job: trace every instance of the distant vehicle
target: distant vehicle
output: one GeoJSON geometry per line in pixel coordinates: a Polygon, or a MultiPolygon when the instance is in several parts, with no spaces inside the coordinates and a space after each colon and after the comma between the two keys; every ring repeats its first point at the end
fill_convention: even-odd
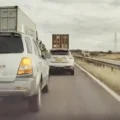
{"type": "Polygon", "coordinates": [[[83,57],[89,57],[90,55],[91,54],[87,51],[82,51],[82,53],[81,53],[83,57]]]}
{"type": "Polygon", "coordinates": [[[0,7],[0,32],[16,32],[23,33],[27,35],[31,36],[35,39],[33,40],[36,40],[38,39],[38,35],[36,29],[36,25],[22,10],[17,6],[8,6],[4,7],[0,7]]]}
{"type": "Polygon", "coordinates": [[[52,37],[52,48],[65,48],[69,49],[69,34],[53,34],[52,37]]]}
{"type": "Polygon", "coordinates": [[[46,61],[44,56],[42,55],[40,50],[38,46],[36,41],[32,38],[26,35],[18,33],[10,32],[0,32],[0,97],[4,97],[19,96],[25,98],[27,98],[29,105],[29,107],[30,111],[35,112],[39,111],[39,110],[41,107],[41,90],[47,93],[49,90],[49,66],[46,61]]]}
{"type": "Polygon", "coordinates": [[[71,74],[72,75],[74,75],[74,58],[71,53],[69,49],[59,48],[55,48],[50,50],[51,56],[49,64],[50,66],[50,72],[58,70],[62,71],[61,70],[69,71],[71,74]]]}

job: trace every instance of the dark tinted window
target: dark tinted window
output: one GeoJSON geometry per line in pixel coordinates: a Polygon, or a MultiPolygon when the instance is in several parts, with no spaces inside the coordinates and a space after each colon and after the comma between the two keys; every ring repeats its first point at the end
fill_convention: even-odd
{"type": "Polygon", "coordinates": [[[32,54],[32,49],[31,40],[27,37],[26,36],[25,40],[27,48],[27,52],[31,54],[32,54]]]}
{"type": "Polygon", "coordinates": [[[23,51],[23,45],[21,37],[18,37],[14,36],[15,37],[7,36],[0,36],[0,54],[4,53],[2,54],[8,53],[6,54],[11,53],[22,53],[23,51]]]}
{"type": "Polygon", "coordinates": [[[53,55],[70,55],[69,51],[67,50],[52,50],[49,52],[53,55]]]}

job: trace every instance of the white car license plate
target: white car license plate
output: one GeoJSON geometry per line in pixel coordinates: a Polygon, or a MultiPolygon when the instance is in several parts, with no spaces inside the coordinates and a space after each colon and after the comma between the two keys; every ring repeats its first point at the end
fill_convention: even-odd
{"type": "Polygon", "coordinates": [[[57,62],[61,62],[64,61],[60,58],[57,58],[56,61],[57,62]]]}

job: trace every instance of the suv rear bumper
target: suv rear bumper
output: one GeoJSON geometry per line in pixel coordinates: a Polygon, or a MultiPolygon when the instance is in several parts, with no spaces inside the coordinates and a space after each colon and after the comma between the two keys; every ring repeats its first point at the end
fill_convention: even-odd
{"type": "Polygon", "coordinates": [[[73,66],[50,66],[50,70],[55,69],[67,69],[65,70],[69,69],[73,69],[75,67],[73,66]]]}
{"type": "Polygon", "coordinates": [[[70,66],[74,67],[74,62],[70,62],[72,63],[49,63],[49,66],[62,67],[70,66]]]}
{"type": "Polygon", "coordinates": [[[15,78],[17,79],[13,82],[4,82],[6,83],[0,82],[0,97],[5,97],[9,96],[7,97],[12,96],[21,96],[25,97],[34,95],[36,91],[36,82],[35,78],[15,78]]]}
{"type": "Polygon", "coordinates": [[[74,70],[74,64],[62,64],[64,65],[60,64],[51,64],[50,67],[50,71],[61,70],[74,70]]]}

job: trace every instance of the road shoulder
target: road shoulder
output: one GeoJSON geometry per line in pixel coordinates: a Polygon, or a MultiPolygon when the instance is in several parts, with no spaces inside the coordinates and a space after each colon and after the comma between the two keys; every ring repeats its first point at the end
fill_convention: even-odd
{"type": "Polygon", "coordinates": [[[120,96],[111,89],[97,78],[83,68],[79,65],[76,63],[75,64],[75,65],[88,75],[90,77],[101,86],[111,95],[118,101],[120,102],[120,96]]]}

